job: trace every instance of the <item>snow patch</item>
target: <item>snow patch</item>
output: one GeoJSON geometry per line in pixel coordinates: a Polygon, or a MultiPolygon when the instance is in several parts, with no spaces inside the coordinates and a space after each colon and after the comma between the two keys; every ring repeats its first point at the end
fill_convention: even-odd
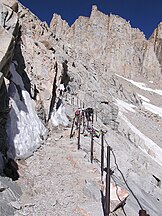
{"type": "Polygon", "coordinates": [[[120,112],[119,113],[120,117],[122,118],[134,133],[140,137],[143,142],[137,143],[139,144],[138,147],[140,149],[149,156],[161,166],[162,166],[162,149],[154,142],[149,138],[139,131],[136,127],[132,125],[126,117],[120,112]]]}
{"type": "Polygon", "coordinates": [[[119,108],[119,110],[124,112],[131,111],[129,112],[134,112],[136,111],[132,108],[135,108],[135,106],[131,104],[130,104],[118,99],[114,99],[116,100],[116,104],[119,108]]]}
{"type": "Polygon", "coordinates": [[[9,147],[8,154],[9,157],[14,158],[25,158],[31,156],[34,150],[35,150],[40,146],[40,142],[42,139],[46,134],[47,130],[40,120],[36,113],[35,109],[34,104],[29,94],[25,89],[21,76],[16,72],[15,66],[12,62],[10,69],[12,75],[11,82],[9,88],[9,93],[11,108],[7,122],[6,131],[7,129],[9,147]]]}
{"type": "Polygon", "coordinates": [[[158,107],[152,104],[145,102],[141,103],[143,104],[144,108],[152,112],[153,113],[154,113],[160,116],[161,118],[162,116],[162,108],[160,107],[158,107]]]}
{"type": "Polygon", "coordinates": [[[146,86],[144,83],[140,82],[136,82],[132,80],[126,78],[117,74],[114,74],[117,76],[131,83],[141,89],[146,91],[153,92],[157,94],[162,95],[162,90],[155,89],[155,90],[151,88],[147,87],[146,86]]]}
{"type": "Polygon", "coordinates": [[[142,95],[138,94],[137,94],[143,101],[150,102],[150,100],[142,95]]]}
{"type": "Polygon", "coordinates": [[[57,110],[52,112],[51,116],[51,120],[54,126],[57,126],[62,125],[67,126],[69,122],[65,112],[65,108],[63,104],[61,104],[57,110]]]}

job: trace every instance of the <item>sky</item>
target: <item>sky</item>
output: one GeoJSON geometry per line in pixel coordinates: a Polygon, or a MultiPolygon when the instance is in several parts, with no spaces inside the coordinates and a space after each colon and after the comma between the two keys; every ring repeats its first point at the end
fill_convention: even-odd
{"type": "Polygon", "coordinates": [[[45,0],[47,1],[41,0],[19,0],[22,4],[28,8],[37,16],[43,21],[45,21],[49,24],[52,18],[54,13],[61,15],[62,19],[66,20],[70,26],[72,25],[76,19],[80,16],[90,16],[92,5],[97,5],[98,9],[99,10],[108,15],[111,13],[120,16],[128,21],[129,20],[132,27],[139,28],[145,34],[146,38],[149,38],[154,30],[162,20],[162,0],[45,0]]]}

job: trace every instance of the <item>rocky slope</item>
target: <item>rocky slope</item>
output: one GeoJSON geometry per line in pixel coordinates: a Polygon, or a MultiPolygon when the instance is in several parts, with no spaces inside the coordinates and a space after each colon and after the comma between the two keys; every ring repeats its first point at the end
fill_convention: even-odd
{"type": "MultiPolygon", "coordinates": [[[[66,127],[70,126],[76,107],[93,107],[99,118],[95,125],[98,130],[102,129],[107,130],[106,139],[114,150],[119,165],[127,181],[141,205],[140,207],[130,191],[125,207],[126,215],[136,216],[141,206],[152,216],[161,215],[162,195],[160,185],[162,177],[161,167],[162,163],[161,135],[162,125],[162,104],[161,99],[162,95],[161,54],[161,22],[148,41],[143,33],[136,29],[132,28],[129,22],[116,15],[106,16],[93,5],[90,17],[79,17],[71,27],[55,13],[49,28],[46,22],[42,22],[26,8],[14,0],[8,1],[2,0],[0,6],[1,13],[0,26],[1,49],[0,56],[0,128],[0,167],[2,171],[9,158],[23,160],[29,157],[42,143],[52,145],[57,131],[52,129],[62,125],[66,127]]],[[[75,212],[74,215],[98,215],[97,211],[91,212],[90,207],[93,203],[86,207],[84,201],[89,202],[91,197],[85,198],[81,192],[86,184],[84,180],[95,177],[85,173],[89,169],[88,160],[83,170],[76,177],[72,168],[66,171],[67,162],[63,161],[64,166],[55,171],[55,166],[59,166],[59,162],[66,157],[65,142],[58,141],[63,147],[54,146],[49,148],[45,144],[41,153],[41,162],[35,154],[32,159],[28,159],[27,172],[31,172],[33,180],[33,192],[37,191],[31,201],[38,202],[37,208],[26,208],[28,200],[32,198],[23,184],[25,174],[21,176],[18,183],[24,192],[22,199],[22,211],[15,214],[45,215],[43,212],[48,205],[49,211],[47,215],[51,215],[51,211],[55,211],[53,207],[49,206],[48,198],[41,207],[41,201],[44,192],[37,183],[41,185],[44,177],[40,165],[41,163],[44,171],[46,166],[46,155],[51,158],[50,151],[54,154],[58,163],[53,162],[55,175],[48,176],[51,182],[56,179],[61,168],[66,177],[70,175],[75,178],[83,177],[83,181],[79,183],[80,194],[75,201],[76,190],[74,186],[72,194],[75,203],[69,205],[67,212],[57,207],[55,215],[72,215],[71,208],[76,209],[80,201],[82,212],[75,212]],[[38,166],[41,172],[35,177],[33,166],[38,166]],[[58,151],[61,157],[56,156],[58,151]]],[[[112,179],[121,187],[126,187],[119,172],[116,171],[112,179]]],[[[57,194],[56,182],[51,184],[52,191],[57,194]]],[[[100,148],[95,149],[97,159],[100,160],[100,148]]],[[[111,161],[111,168],[116,166],[112,156],[111,161]]],[[[11,210],[5,215],[13,215],[13,205],[11,210]]],[[[69,178],[70,184],[62,189],[66,191],[72,182],[69,178]]],[[[71,144],[66,134],[66,143],[71,144]]],[[[101,205],[99,196],[96,205],[101,205]]],[[[86,137],[81,144],[87,143],[86,137]]],[[[83,152],[79,152],[80,161],[83,152]]],[[[122,215],[122,210],[115,214],[122,215]]],[[[45,191],[49,190],[44,183],[45,191]]],[[[110,203],[114,206],[113,197],[110,203]]],[[[52,199],[52,194],[46,194],[52,199]]]]}

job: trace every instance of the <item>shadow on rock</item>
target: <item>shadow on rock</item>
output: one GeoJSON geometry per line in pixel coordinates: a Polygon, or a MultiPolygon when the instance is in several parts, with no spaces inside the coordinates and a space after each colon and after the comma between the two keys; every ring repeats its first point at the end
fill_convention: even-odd
{"type": "Polygon", "coordinates": [[[100,190],[101,194],[101,199],[102,207],[104,215],[105,216],[106,216],[105,207],[105,198],[104,194],[102,190],[100,190]]]}
{"type": "Polygon", "coordinates": [[[17,163],[12,159],[10,158],[6,160],[4,164],[4,168],[3,171],[5,175],[13,180],[13,181],[18,180],[19,176],[18,170],[18,166],[17,163]]]}

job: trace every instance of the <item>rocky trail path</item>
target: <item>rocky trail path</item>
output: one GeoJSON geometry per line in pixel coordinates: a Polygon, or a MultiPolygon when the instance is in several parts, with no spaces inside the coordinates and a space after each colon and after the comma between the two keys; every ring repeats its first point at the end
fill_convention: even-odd
{"type": "MultiPolygon", "coordinates": [[[[77,151],[77,138],[75,137],[71,139],[69,138],[70,128],[66,128],[57,131],[49,136],[44,145],[40,149],[35,152],[33,156],[24,161],[19,161],[19,170],[20,176],[18,183],[21,187],[23,194],[20,200],[20,205],[14,216],[28,215],[33,216],[90,216],[103,215],[100,193],[100,178],[99,167],[97,163],[92,164],[90,163],[89,154],[82,150],[77,151]]],[[[89,139],[88,137],[83,140],[90,145],[89,139]]]]}

